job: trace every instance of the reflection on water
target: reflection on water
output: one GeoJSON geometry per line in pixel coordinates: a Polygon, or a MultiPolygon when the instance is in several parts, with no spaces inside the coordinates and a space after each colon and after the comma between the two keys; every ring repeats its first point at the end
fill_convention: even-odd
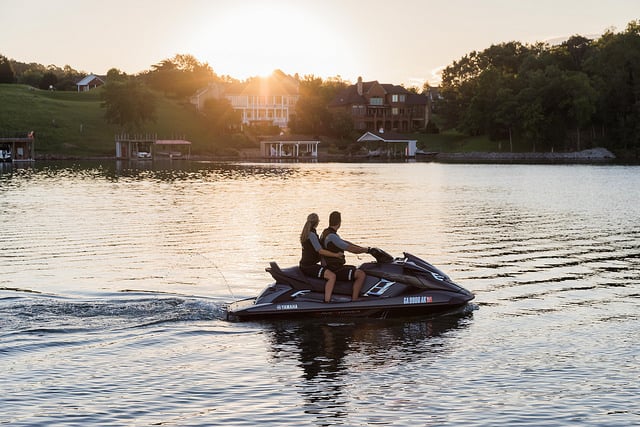
{"type": "Polygon", "coordinates": [[[286,360],[297,354],[299,365],[303,370],[305,380],[313,380],[317,378],[334,379],[342,375],[348,375],[348,371],[358,367],[349,365],[345,358],[362,361],[371,367],[393,363],[409,363],[416,357],[424,358],[424,353],[441,351],[443,342],[433,339],[448,331],[465,326],[464,319],[471,314],[441,316],[422,320],[369,320],[359,319],[351,321],[344,320],[333,323],[321,323],[309,321],[281,322],[266,324],[271,343],[271,350],[276,361],[283,356],[286,360]]]}
{"type": "Polygon", "coordinates": [[[467,326],[470,319],[470,310],[462,313],[419,320],[378,320],[370,319],[344,320],[331,323],[321,323],[309,321],[282,321],[265,324],[270,343],[270,349],[277,368],[286,369],[294,359],[303,376],[298,390],[305,402],[305,411],[316,416],[320,420],[344,418],[350,411],[348,406],[344,404],[348,399],[349,377],[363,372],[380,370],[386,367],[407,366],[419,361],[423,369],[429,370],[429,359],[448,349],[448,340],[438,338],[453,330],[467,326]]]}
{"type": "MultiPolygon", "coordinates": [[[[3,359],[3,394],[0,398],[0,422],[12,425],[62,424],[71,417],[80,424],[263,425],[636,425],[640,419],[639,355],[636,337],[640,335],[640,168],[612,166],[451,165],[419,163],[347,164],[328,163],[258,164],[175,162],[114,163],[38,162],[31,165],[0,165],[0,212],[3,222],[0,244],[0,349],[3,359]],[[476,295],[477,312],[455,317],[413,320],[253,323],[225,323],[221,311],[224,302],[257,295],[272,279],[264,270],[272,260],[283,266],[296,265],[300,257],[298,234],[309,212],[317,212],[324,228],[331,210],[342,211],[341,236],[365,246],[379,246],[395,256],[407,251],[427,259],[476,295]]],[[[352,265],[371,260],[368,255],[348,255],[352,265]]]]}

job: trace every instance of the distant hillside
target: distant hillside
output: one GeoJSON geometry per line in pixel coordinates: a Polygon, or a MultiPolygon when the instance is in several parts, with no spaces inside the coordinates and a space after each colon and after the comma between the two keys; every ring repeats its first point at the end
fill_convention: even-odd
{"type": "MultiPolygon", "coordinates": [[[[0,136],[12,136],[17,133],[26,133],[33,130],[36,134],[36,158],[64,158],[115,157],[114,137],[118,129],[104,120],[104,109],[100,107],[100,88],[88,92],[50,91],[35,89],[27,85],[0,84],[0,136]]],[[[206,126],[206,120],[195,112],[190,105],[181,103],[157,93],[157,122],[148,124],[143,132],[157,134],[159,139],[185,138],[193,143],[191,151],[193,155],[217,157],[255,155],[259,154],[257,142],[252,142],[244,135],[238,134],[221,137],[211,133],[206,126]]],[[[506,142],[491,141],[485,136],[470,137],[453,131],[439,134],[412,134],[418,141],[418,146],[427,151],[448,152],[498,152],[509,150],[506,142]]],[[[324,136],[320,149],[322,153],[345,154],[344,150],[338,149],[336,141],[324,136]]],[[[527,151],[525,147],[516,143],[513,148],[518,152],[527,151]]]]}
{"type": "MultiPolygon", "coordinates": [[[[23,85],[0,84],[0,134],[9,136],[15,133],[36,131],[36,156],[82,157],[115,156],[114,135],[119,131],[115,126],[107,124],[103,117],[104,109],[100,107],[100,88],[87,92],[47,91],[23,85]]],[[[179,103],[174,100],[157,95],[157,122],[148,124],[143,132],[156,133],[161,140],[182,137],[192,142],[192,153],[201,155],[232,154],[238,149],[247,146],[246,139],[240,136],[221,138],[209,135],[202,117],[196,114],[189,105],[179,103]]]]}

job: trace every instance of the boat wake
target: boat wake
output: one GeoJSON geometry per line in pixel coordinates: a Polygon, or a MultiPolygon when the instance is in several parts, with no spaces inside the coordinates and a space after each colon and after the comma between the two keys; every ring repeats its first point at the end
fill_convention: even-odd
{"type": "Polygon", "coordinates": [[[225,318],[224,304],[203,298],[160,295],[129,295],[121,298],[73,299],[39,294],[14,296],[5,294],[0,299],[0,329],[4,334],[32,332],[66,332],[82,330],[86,331],[95,330],[136,328],[164,323],[220,320],[225,318]]]}

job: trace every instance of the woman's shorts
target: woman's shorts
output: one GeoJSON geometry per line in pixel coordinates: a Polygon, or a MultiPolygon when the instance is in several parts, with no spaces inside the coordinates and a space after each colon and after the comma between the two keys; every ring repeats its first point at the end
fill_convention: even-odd
{"type": "Polygon", "coordinates": [[[326,269],[325,267],[318,264],[313,264],[315,265],[305,265],[307,266],[300,265],[299,267],[303,274],[310,277],[320,278],[324,278],[324,273],[326,269]]]}

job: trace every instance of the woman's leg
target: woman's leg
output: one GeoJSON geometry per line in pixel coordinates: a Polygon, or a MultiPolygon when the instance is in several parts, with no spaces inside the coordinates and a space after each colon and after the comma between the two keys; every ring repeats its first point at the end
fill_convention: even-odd
{"type": "Polygon", "coordinates": [[[336,282],[336,274],[332,271],[328,269],[325,269],[324,276],[324,277],[327,281],[325,285],[325,291],[324,302],[329,303],[331,300],[332,293],[336,282]]]}

